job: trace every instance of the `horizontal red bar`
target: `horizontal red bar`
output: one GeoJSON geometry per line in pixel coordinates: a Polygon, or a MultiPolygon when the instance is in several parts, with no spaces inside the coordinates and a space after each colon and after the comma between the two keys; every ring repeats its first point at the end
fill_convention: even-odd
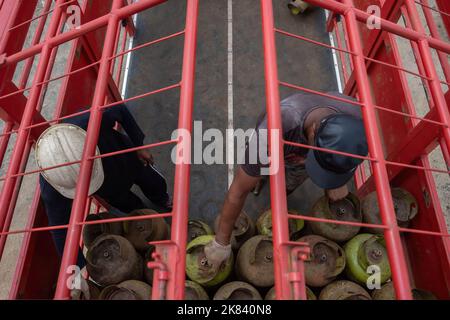
{"type": "Polygon", "coordinates": [[[52,48],[66,42],[70,41],[83,35],[103,27],[107,25],[109,21],[109,17],[112,15],[116,16],[118,19],[122,19],[147,9],[163,2],[167,0],[155,0],[153,1],[142,1],[131,4],[118,9],[112,10],[110,14],[104,15],[79,26],[79,27],[50,38],[43,42],[25,49],[10,56],[6,57],[2,67],[15,64],[22,60],[29,58],[39,53],[45,44],[50,48],[52,48]]]}
{"type": "MultiPolygon", "coordinates": [[[[430,46],[445,53],[450,54],[450,44],[446,42],[426,35],[414,30],[400,26],[395,23],[385,19],[380,19],[381,29],[392,33],[412,41],[426,40],[430,46]]],[[[347,15],[351,11],[355,14],[355,18],[360,22],[365,23],[372,17],[369,13],[346,4],[333,0],[329,0],[325,1],[321,0],[304,0],[307,2],[342,15],[347,15]]]]}
{"type": "MultiPolygon", "coordinates": [[[[111,223],[116,222],[127,221],[144,220],[148,219],[161,218],[172,217],[172,213],[158,213],[158,214],[124,217],[107,219],[94,221],[86,221],[75,224],[80,226],[87,225],[106,223],[111,223]]],[[[6,235],[26,233],[35,232],[49,231],[67,229],[69,225],[67,223],[66,225],[62,225],[43,227],[32,228],[26,229],[16,230],[4,232],[0,232],[0,236],[6,235]]]]}
{"type": "Polygon", "coordinates": [[[363,156],[358,155],[344,152],[330,149],[313,146],[307,144],[292,142],[293,141],[282,140],[285,144],[302,148],[316,150],[325,152],[335,154],[346,156],[359,159],[373,161],[371,162],[375,162],[378,161],[374,158],[363,156]]]}
{"type": "Polygon", "coordinates": [[[434,7],[432,7],[428,5],[426,5],[420,1],[415,0],[417,1],[414,2],[416,3],[427,9],[437,12],[445,16],[450,17],[450,14],[440,10],[434,7]]]}
{"type": "MultiPolygon", "coordinates": [[[[298,39],[320,46],[334,50],[346,53],[352,55],[356,55],[354,52],[338,47],[333,46],[314,40],[310,38],[291,33],[280,29],[275,28],[275,31],[281,34],[298,39]]],[[[389,67],[393,68],[429,81],[433,80],[428,77],[421,74],[396,65],[372,58],[365,56],[362,57],[369,61],[389,67]]],[[[450,83],[439,79],[440,83],[441,83],[450,87],[450,83]]]]}
{"type": "MultiPolygon", "coordinates": [[[[370,228],[383,229],[390,229],[390,227],[382,224],[373,224],[348,221],[337,220],[303,215],[296,215],[288,214],[289,219],[310,221],[314,222],[318,222],[332,224],[354,226],[370,228]]],[[[437,232],[425,230],[397,227],[402,232],[422,234],[434,236],[445,237],[450,237],[450,234],[448,233],[437,232]]]]}
{"type": "MultiPolygon", "coordinates": [[[[107,104],[101,107],[101,109],[105,109],[121,104],[138,99],[163,92],[176,88],[180,87],[180,83],[175,84],[171,85],[159,89],[125,99],[117,101],[113,103],[107,104]]],[[[25,129],[30,129],[49,124],[54,123],[77,116],[90,112],[90,108],[82,111],[59,117],[54,119],[33,124],[24,128],[25,129]]],[[[0,134],[0,137],[7,135],[13,134],[18,132],[18,128],[5,133],[0,134]]]]}
{"type": "Polygon", "coordinates": [[[346,221],[336,220],[323,218],[319,218],[310,216],[300,215],[296,215],[288,214],[288,218],[298,220],[303,220],[316,222],[320,222],[334,224],[344,225],[355,226],[371,228],[385,229],[389,229],[389,227],[384,225],[374,224],[362,223],[358,222],[346,221]]]}
{"type": "MultiPolygon", "coordinates": [[[[159,43],[184,34],[184,30],[176,33],[148,42],[125,51],[123,51],[113,56],[108,59],[110,61],[134,51],[159,43]]],[[[73,75],[77,73],[92,67],[99,64],[101,61],[97,61],[85,66],[54,78],[43,81],[36,84],[38,86],[47,84],[51,82],[59,80],[68,76],[73,75]]],[[[14,95],[28,91],[32,89],[32,87],[28,87],[12,92],[2,96],[0,96],[0,100],[7,98],[14,95]]]]}
{"type": "Polygon", "coordinates": [[[46,16],[50,13],[51,13],[58,7],[62,7],[67,5],[71,3],[77,2],[77,0],[70,0],[66,2],[56,6],[56,7],[39,15],[21,23],[14,26],[9,29],[8,32],[23,26],[32,22],[33,21],[40,19],[45,16],[46,16]]]}
{"type": "MultiPolygon", "coordinates": [[[[295,85],[285,82],[279,81],[280,85],[291,88],[310,93],[329,98],[334,100],[356,105],[363,107],[363,104],[357,101],[352,100],[338,97],[325,93],[310,89],[301,86],[295,85]]],[[[376,105],[374,105],[375,108],[381,110],[392,113],[426,122],[427,122],[447,128],[449,127],[447,124],[440,122],[421,117],[402,112],[393,110],[389,108],[383,107],[376,105]]]]}

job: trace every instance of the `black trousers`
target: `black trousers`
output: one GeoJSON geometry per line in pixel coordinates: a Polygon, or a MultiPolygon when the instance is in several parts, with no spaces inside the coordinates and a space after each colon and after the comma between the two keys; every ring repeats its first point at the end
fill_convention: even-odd
{"type": "MultiPolygon", "coordinates": [[[[142,191],[146,198],[147,198],[153,203],[159,206],[164,206],[167,202],[169,198],[167,191],[167,184],[165,178],[152,166],[144,166],[141,173],[135,181],[135,183],[142,191]]],[[[146,207],[139,197],[133,192],[130,189],[129,191],[111,199],[105,199],[107,202],[121,211],[128,213],[137,209],[141,209],[146,207]]]]}
{"type": "MultiPolygon", "coordinates": [[[[49,226],[64,225],[69,224],[72,204],[73,201],[62,196],[55,190],[41,177],[41,189],[45,194],[41,194],[49,221],[49,226]],[[51,188],[50,193],[47,188],[51,188]]],[[[167,192],[167,184],[165,179],[153,166],[143,166],[142,170],[134,182],[142,191],[147,198],[156,205],[163,205],[167,203],[169,196],[167,192]]],[[[103,197],[109,204],[126,213],[130,212],[137,209],[142,209],[146,207],[139,197],[130,190],[114,197],[103,197]]],[[[62,256],[64,249],[67,231],[66,229],[51,230],[57,252],[62,256]]],[[[78,251],[77,265],[81,268],[85,266],[85,260],[81,250],[78,251]]]]}

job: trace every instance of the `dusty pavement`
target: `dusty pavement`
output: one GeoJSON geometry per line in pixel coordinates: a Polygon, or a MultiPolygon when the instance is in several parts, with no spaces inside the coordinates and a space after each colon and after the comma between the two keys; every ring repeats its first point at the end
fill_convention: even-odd
{"type": "MultiPolygon", "coordinates": [[[[215,127],[224,134],[230,120],[233,120],[233,128],[249,129],[254,128],[258,116],[265,111],[263,55],[260,15],[254,13],[256,8],[254,1],[233,1],[233,8],[233,92],[234,106],[232,119],[228,116],[227,93],[227,1],[201,1],[199,9],[199,28],[197,52],[197,64],[194,109],[194,121],[202,120],[203,131],[215,127]]],[[[332,58],[328,50],[310,45],[304,45],[293,39],[278,36],[277,41],[279,53],[279,76],[286,81],[321,91],[338,90],[334,74],[326,71],[333,69],[332,58]],[[315,56],[306,64],[298,63],[297,57],[315,56]]],[[[183,39],[179,38],[163,44],[134,52],[131,62],[127,96],[133,96],[172,84],[180,79],[183,39]],[[145,61],[158,61],[151,64],[145,61]]],[[[219,212],[228,186],[227,164],[194,164],[191,168],[191,186],[190,217],[203,219],[212,224],[219,212]]],[[[178,105],[178,91],[172,91],[131,102],[128,106],[147,135],[145,143],[150,143],[168,139],[177,125],[178,105]]],[[[183,29],[184,21],[184,2],[164,4],[141,15],[138,19],[135,46],[183,29]],[[168,15],[172,16],[171,24],[164,23],[168,15]],[[152,30],[152,32],[140,32],[143,30],[152,30]],[[165,28],[156,28],[163,24],[165,28]]],[[[274,1],[274,7],[276,24],[281,28],[325,42],[329,42],[328,34],[324,31],[325,13],[321,10],[316,10],[303,17],[292,16],[282,1],[274,1]]],[[[308,211],[321,191],[309,182],[289,197],[290,204],[299,211],[308,211]]],[[[173,185],[174,168],[170,160],[170,146],[155,150],[157,165],[167,176],[171,190],[173,185]]],[[[264,209],[269,207],[270,201],[267,185],[262,194],[247,201],[245,211],[254,218],[264,209]]],[[[280,96],[284,97],[296,91],[283,89],[280,96]]]]}
{"type": "MultiPolygon", "coordinates": [[[[200,1],[197,59],[197,73],[194,114],[194,120],[203,120],[203,129],[216,128],[223,130],[228,127],[227,56],[228,43],[227,24],[227,1],[205,1],[200,1]]],[[[248,129],[254,126],[256,116],[265,109],[261,29],[259,5],[253,0],[234,0],[233,5],[233,80],[234,98],[233,127],[248,129]]],[[[288,38],[277,37],[280,79],[318,90],[337,90],[330,51],[288,38]],[[303,58],[308,56],[308,63],[302,63],[303,58]]],[[[133,54],[127,96],[131,96],[177,82],[180,78],[183,38],[179,37],[163,44],[140,50],[133,54]],[[159,63],[148,63],[155,60],[159,63]]],[[[226,165],[202,165],[192,166],[190,216],[201,218],[211,222],[219,210],[228,185],[228,169],[226,165]]],[[[173,91],[130,103],[130,108],[147,134],[146,143],[167,139],[177,123],[178,91],[173,91]]],[[[172,1],[153,10],[139,14],[135,46],[148,41],[183,29],[185,9],[184,1],[172,1]]],[[[300,17],[292,16],[285,7],[285,1],[276,0],[274,4],[275,19],[276,25],[286,30],[310,37],[323,42],[329,42],[323,26],[325,16],[323,11],[317,10],[308,15],[300,17]]],[[[0,267],[0,299],[7,298],[10,285],[22,239],[21,235],[9,236],[0,267]]],[[[30,175],[23,179],[11,229],[20,229],[25,225],[37,175],[30,175]]],[[[309,181],[288,199],[290,206],[302,211],[308,210],[320,191],[309,181]]],[[[450,228],[450,179],[447,175],[434,174],[440,199],[450,228]]],[[[170,149],[163,147],[154,151],[158,167],[167,175],[170,188],[173,188],[173,167],[168,156],[170,149]]],[[[43,108],[43,116],[51,119],[59,88],[58,81],[47,88],[43,108]]],[[[247,202],[246,210],[253,216],[269,205],[268,186],[259,197],[247,202]]],[[[62,74],[65,67],[65,57],[70,43],[59,48],[52,77],[62,74]]],[[[408,79],[418,105],[423,105],[419,99],[427,99],[423,92],[423,84],[417,78],[409,77],[408,79]]],[[[408,53],[408,42],[399,40],[400,47],[404,50],[403,61],[406,68],[414,70],[415,62],[412,54],[408,53]]],[[[437,148],[429,157],[433,167],[446,169],[440,152],[437,148]]],[[[27,171],[36,168],[32,154],[28,162],[27,171]]],[[[0,174],[4,175],[8,160],[8,155],[0,169],[0,174]]],[[[8,147],[8,153],[12,150],[15,140],[13,135],[8,147]]],[[[281,89],[281,96],[285,97],[292,91],[281,89]]],[[[441,22],[437,19],[442,35],[446,35],[441,22]]],[[[0,122],[0,131],[4,125],[0,122]]]]}

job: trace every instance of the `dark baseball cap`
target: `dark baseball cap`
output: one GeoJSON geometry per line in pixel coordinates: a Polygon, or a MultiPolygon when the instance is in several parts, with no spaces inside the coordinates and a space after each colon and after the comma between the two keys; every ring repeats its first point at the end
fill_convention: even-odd
{"type": "MultiPolygon", "coordinates": [[[[368,155],[368,150],[363,122],[360,118],[349,114],[338,113],[327,116],[321,122],[315,137],[315,145],[318,147],[363,156],[368,155]]],[[[313,182],[318,186],[324,189],[332,189],[340,187],[347,183],[353,176],[356,169],[363,160],[362,159],[350,157],[322,151],[310,149],[308,153],[305,166],[308,174],[313,182]]]]}

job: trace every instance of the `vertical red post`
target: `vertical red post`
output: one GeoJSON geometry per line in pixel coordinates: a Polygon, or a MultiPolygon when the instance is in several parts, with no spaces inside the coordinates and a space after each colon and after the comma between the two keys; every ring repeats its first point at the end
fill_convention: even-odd
{"type": "MultiPolygon", "coordinates": [[[[172,226],[171,228],[172,240],[177,246],[177,251],[172,251],[170,261],[176,262],[175,274],[169,279],[167,289],[167,298],[180,300],[184,299],[185,263],[185,258],[187,235],[187,229],[189,201],[190,164],[180,160],[175,169],[175,177],[172,226]]],[[[195,71],[197,32],[198,8],[198,0],[187,0],[187,5],[185,34],[182,75],[180,94],[180,107],[178,125],[178,129],[185,130],[192,133],[192,118],[194,91],[195,71]]],[[[190,159],[190,149],[189,150],[183,149],[183,153],[184,160],[190,159]]],[[[180,148],[182,144],[187,145],[184,141],[178,144],[177,148],[180,148]]]]}
{"type": "MultiPolygon", "coordinates": [[[[6,204],[12,198],[17,177],[12,176],[18,173],[20,169],[21,159],[25,150],[28,139],[28,135],[29,129],[26,128],[32,123],[33,117],[42,92],[42,85],[38,85],[45,77],[46,72],[52,50],[51,46],[47,41],[56,34],[62,13],[65,8],[60,4],[64,4],[64,0],[58,0],[47,32],[46,39],[43,45],[39,62],[27,102],[17,134],[17,139],[11,156],[9,165],[0,198],[0,203],[6,204]]],[[[3,230],[4,225],[9,208],[8,206],[0,206],[0,230],[3,230]]]]}
{"type": "MultiPolygon", "coordinates": [[[[23,69],[20,81],[19,82],[19,89],[21,89],[25,88],[29,77],[33,62],[33,58],[28,58],[26,61],[25,66],[23,69]]],[[[40,42],[39,41],[41,37],[47,19],[46,18],[48,17],[41,17],[31,44],[31,45],[35,45],[40,42]]],[[[50,9],[52,1],[50,0],[46,0],[44,7],[42,8],[42,12],[46,12],[50,9]]]]}
{"type": "Polygon", "coordinates": [[[276,144],[276,146],[271,145],[269,149],[278,153],[279,161],[279,171],[270,176],[271,203],[272,213],[273,234],[275,287],[277,299],[281,299],[285,300],[292,298],[291,288],[288,276],[289,264],[289,257],[287,247],[283,245],[289,240],[286,194],[285,176],[284,167],[284,156],[282,134],[282,127],[280,105],[279,86],[277,64],[277,56],[275,42],[272,0],[261,0],[262,20],[265,72],[266,107],[268,123],[269,141],[276,144]],[[277,131],[279,133],[277,141],[272,138],[272,134],[277,131]]]}
{"type": "MultiPolygon", "coordinates": [[[[83,220],[94,160],[91,159],[95,154],[102,117],[102,112],[99,107],[103,105],[106,93],[110,67],[112,62],[109,58],[114,54],[114,47],[116,35],[116,31],[119,25],[119,16],[112,14],[109,18],[103,49],[98,72],[98,76],[91,110],[90,118],[87,130],[87,134],[80,166],[79,180],[77,184],[75,196],[72,206],[71,216],[67,233],[65,246],[60,268],[57,286],[55,296],[56,299],[67,299],[69,295],[69,289],[66,284],[68,275],[67,272],[69,265],[75,265],[79,248],[79,242],[81,234],[81,226],[77,224],[83,220]]],[[[123,0],[114,0],[112,6],[112,11],[120,8],[123,4],[123,0]]]]}
{"type": "Polygon", "coordinates": [[[360,39],[356,17],[354,12],[352,0],[342,0],[342,2],[353,9],[348,9],[344,15],[345,24],[347,26],[349,49],[356,54],[352,56],[355,76],[360,100],[363,104],[362,112],[366,130],[366,134],[370,155],[377,159],[373,164],[373,174],[375,179],[378,201],[383,224],[387,225],[389,228],[385,230],[385,236],[389,259],[391,264],[392,276],[396,293],[398,299],[412,299],[407,265],[394,210],[384,155],[379,130],[377,124],[374,102],[371,93],[367,71],[363,54],[363,50],[360,39]]]}
{"type": "MultiPolygon", "coordinates": [[[[431,94],[436,108],[437,108],[439,116],[442,122],[450,126],[450,114],[436,69],[433,60],[429,43],[425,37],[426,35],[425,30],[421,22],[414,0],[405,0],[405,5],[407,9],[413,30],[421,34],[424,37],[416,41],[426,74],[426,76],[430,78],[428,81],[431,94]]],[[[442,127],[443,137],[447,146],[450,146],[450,127],[442,127]]]]}
{"type": "MultiPolygon", "coordinates": [[[[423,7],[423,12],[429,29],[432,37],[437,39],[442,40],[442,37],[440,36],[438,28],[435,21],[432,13],[429,8],[425,7],[423,7]]],[[[443,71],[447,82],[450,82],[450,65],[447,59],[447,55],[444,53],[440,51],[438,51],[438,57],[443,71]]],[[[430,4],[428,0],[422,0],[421,2],[426,6],[430,7],[430,4]]]]}

